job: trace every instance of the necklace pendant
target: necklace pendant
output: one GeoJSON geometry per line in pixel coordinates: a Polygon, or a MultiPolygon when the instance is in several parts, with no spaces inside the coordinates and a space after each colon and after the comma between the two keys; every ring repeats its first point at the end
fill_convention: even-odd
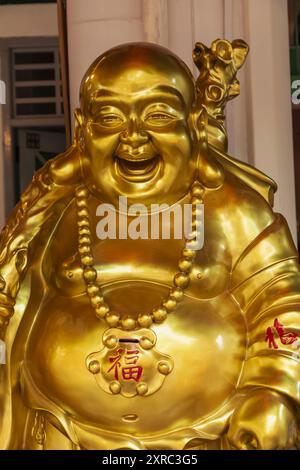
{"type": "Polygon", "coordinates": [[[155,349],[156,340],[156,336],[153,330],[149,329],[140,329],[135,331],[129,332],[124,331],[117,328],[112,328],[104,332],[103,339],[104,348],[101,351],[90,354],[86,360],[86,365],[88,369],[94,376],[100,388],[110,394],[120,394],[125,397],[132,397],[136,395],[146,396],[154,393],[160,389],[164,382],[167,375],[173,370],[173,361],[171,357],[165,354],[161,353],[155,349]]]}

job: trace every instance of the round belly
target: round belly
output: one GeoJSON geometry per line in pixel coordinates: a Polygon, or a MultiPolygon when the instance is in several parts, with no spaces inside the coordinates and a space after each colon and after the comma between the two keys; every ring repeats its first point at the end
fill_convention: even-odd
{"type": "MultiPolygon", "coordinates": [[[[246,339],[245,325],[239,310],[227,294],[208,300],[200,300],[186,296],[184,300],[163,324],[152,326],[157,339],[155,352],[169,356],[173,364],[173,369],[158,386],[154,387],[155,391],[148,395],[124,396],[120,393],[114,394],[107,390],[87,368],[87,356],[104,350],[103,335],[108,328],[104,322],[96,318],[86,296],[68,297],[58,296],[56,292],[49,291],[39,313],[30,336],[25,360],[36,385],[44,395],[78,421],[107,430],[144,436],[190,426],[219,409],[234,392],[245,357],[246,339]]],[[[105,294],[109,302],[122,313],[148,311],[159,303],[166,293],[166,288],[157,284],[129,281],[112,284],[106,288],[105,294]]],[[[126,373],[125,380],[137,381],[139,377],[126,373]]]]}

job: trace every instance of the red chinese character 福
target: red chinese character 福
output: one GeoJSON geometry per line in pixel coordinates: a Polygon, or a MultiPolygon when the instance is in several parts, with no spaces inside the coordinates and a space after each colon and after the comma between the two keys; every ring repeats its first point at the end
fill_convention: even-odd
{"type": "Polygon", "coordinates": [[[111,367],[106,372],[110,372],[114,369],[114,374],[115,380],[119,380],[119,371],[121,368],[122,376],[123,380],[133,380],[137,382],[139,381],[141,377],[144,369],[140,366],[136,365],[139,359],[139,350],[135,349],[126,349],[120,348],[116,351],[116,355],[109,357],[109,362],[112,363],[111,367]],[[131,367],[122,367],[124,366],[133,366],[131,367]]]}

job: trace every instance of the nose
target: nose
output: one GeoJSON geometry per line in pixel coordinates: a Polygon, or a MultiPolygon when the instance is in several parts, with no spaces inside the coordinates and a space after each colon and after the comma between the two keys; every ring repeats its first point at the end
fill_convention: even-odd
{"type": "Polygon", "coordinates": [[[131,119],[128,124],[127,128],[121,133],[120,138],[121,143],[126,144],[130,146],[135,149],[147,143],[149,139],[147,132],[140,130],[137,123],[135,119],[131,119]]]}

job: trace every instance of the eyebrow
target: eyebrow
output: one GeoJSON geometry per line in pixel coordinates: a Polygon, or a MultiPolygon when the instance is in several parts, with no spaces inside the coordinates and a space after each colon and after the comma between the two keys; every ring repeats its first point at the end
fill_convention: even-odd
{"type": "MultiPolygon", "coordinates": [[[[175,94],[180,100],[184,100],[180,92],[175,88],[171,86],[167,85],[159,85],[149,89],[151,91],[158,92],[162,92],[168,94],[174,95],[175,94]]],[[[95,90],[92,95],[92,98],[99,98],[107,96],[112,97],[116,97],[120,94],[105,88],[100,88],[102,89],[95,90]]],[[[131,93],[134,94],[136,93],[131,93]]]]}
{"type": "MultiPolygon", "coordinates": [[[[90,109],[93,113],[95,106],[97,109],[99,105],[104,105],[107,98],[111,102],[116,102],[116,104],[120,104],[120,93],[116,93],[107,89],[103,88],[95,91],[92,95],[92,98],[90,104],[90,109]]],[[[171,101],[175,104],[184,104],[184,100],[180,92],[176,88],[166,85],[158,85],[149,90],[153,93],[158,94],[164,94],[171,101]]],[[[145,99],[148,100],[152,100],[155,98],[152,96],[145,99]]],[[[123,94],[124,97],[129,95],[123,94]]],[[[142,97],[142,91],[141,94],[142,97]]]]}

